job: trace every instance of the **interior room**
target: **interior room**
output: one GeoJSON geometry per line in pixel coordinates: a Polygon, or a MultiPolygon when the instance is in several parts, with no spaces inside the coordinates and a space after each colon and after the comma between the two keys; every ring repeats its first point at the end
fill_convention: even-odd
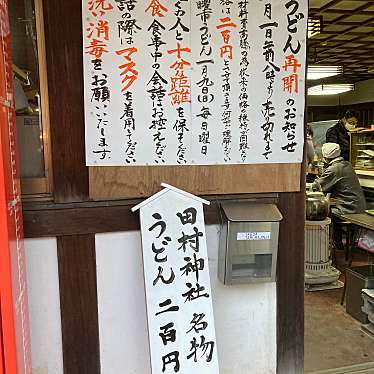
{"type": "MultiPolygon", "coordinates": [[[[331,373],[368,372],[374,371],[373,328],[373,305],[369,300],[373,301],[374,275],[373,261],[374,257],[372,244],[363,244],[371,235],[372,226],[370,213],[373,208],[374,169],[372,163],[374,152],[374,8],[373,1],[311,0],[309,12],[307,122],[311,130],[315,154],[314,159],[307,167],[307,203],[305,274],[305,372],[331,373]],[[343,218],[336,225],[329,220],[334,201],[332,190],[329,214],[319,223],[308,208],[313,204],[313,193],[308,190],[327,166],[322,154],[322,145],[331,140],[326,136],[328,129],[337,124],[347,110],[356,112],[358,123],[350,132],[349,160],[358,178],[366,200],[366,212],[360,211],[363,219],[368,218],[368,225],[343,218]],[[333,230],[343,230],[343,247],[335,248],[333,230]],[[323,261],[329,260],[328,268],[323,269],[323,261]],[[326,248],[330,254],[320,252],[321,248],[326,248]]],[[[321,198],[329,197],[325,190],[321,198]]]]}

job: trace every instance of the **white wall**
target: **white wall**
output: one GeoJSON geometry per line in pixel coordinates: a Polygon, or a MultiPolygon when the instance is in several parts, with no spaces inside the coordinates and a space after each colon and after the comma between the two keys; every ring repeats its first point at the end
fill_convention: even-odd
{"type": "Polygon", "coordinates": [[[62,343],[59,292],[58,267],[57,256],[57,247],[55,238],[48,238],[44,239],[25,239],[26,268],[27,274],[27,284],[29,304],[30,324],[31,346],[33,374],[63,374],[62,343]]]}
{"type": "MultiPolygon", "coordinates": [[[[98,298],[100,347],[102,374],[150,374],[149,355],[141,251],[140,232],[135,232],[96,234],[98,298]]],[[[217,341],[220,364],[220,374],[274,374],[276,370],[276,288],[274,283],[253,285],[224,286],[217,280],[218,226],[207,226],[207,237],[217,341]]],[[[61,327],[56,239],[26,239],[25,244],[29,301],[33,374],[63,374],[61,327]]]]}
{"type": "MultiPolygon", "coordinates": [[[[142,270],[140,232],[127,232],[125,233],[112,233],[96,235],[99,317],[102,374],[150,374],[144,288],[142,270]]],[[[276,288],[274,283],[253,285],[223,286],[217,279],[218,236],[218,226],[207,226],[207,233],[209,261],[218,350],[220,363],[220,374],[271,374],[276,372],[276,288]]]]}

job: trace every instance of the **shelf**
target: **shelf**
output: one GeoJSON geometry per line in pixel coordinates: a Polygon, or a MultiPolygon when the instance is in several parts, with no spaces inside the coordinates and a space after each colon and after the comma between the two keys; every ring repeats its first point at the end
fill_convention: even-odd
{"type": "Polygon", "coordinates": [[[351,134],[357,135],[371,133],[369,132],[374,132],[374,129],[364,128],[358,131],[352,131],[351,134]]]}
{"type": "Polygon", "coordinates": [[[357,175],[362,176],[367,176],[374,177],[374,171],[365,169],[354,168],[356,169],[354,169],[357,175]]]}
{"type": "Polygon", "coordinates": [[[350,160],[352,164],[353,168],[363,171],[370,172],[374,171],[374,131],[371,129],[366,129],[363,131],[352,133],[350,148],[350,160]]]}
{"type": "MultiPolygon", "coordinates": [[[[356,172],[365,171],[374,171],[374,167],[366,167],[358,166],[354,166],[354,169],[357,175],[358,174],[360,174],[356,172]]],[[[365,173],[364,175],[366,175],[365,173]]]]}

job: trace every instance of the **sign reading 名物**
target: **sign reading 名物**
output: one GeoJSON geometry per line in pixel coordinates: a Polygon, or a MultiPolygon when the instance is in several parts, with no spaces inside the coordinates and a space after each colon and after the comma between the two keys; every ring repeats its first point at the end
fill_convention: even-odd
{"type": "Polygon", "coordinates": [[[206,374],[215,374],[219,373],[213,314],[205,230],[202,204],[209,202],[168,185],[161,184],[166,188],[135,207],[133,211],[140,209],[141,228],[149,339],[151,356],[152,374],[172,373],[189,374],[193,373],[206,374]]]}
{"type": "Polygon", "coordinates": [[[83,0],[84,74],[86,138],[86,165],[186,165],[258,163],[296,163],[302,161],[307,11],[308,0],[226,0],[222,1],[202,0],[83,0]]]}

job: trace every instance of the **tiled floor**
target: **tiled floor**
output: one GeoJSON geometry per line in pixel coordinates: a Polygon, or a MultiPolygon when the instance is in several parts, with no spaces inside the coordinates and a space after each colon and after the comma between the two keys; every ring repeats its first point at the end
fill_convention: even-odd
{"type": "MultiPolygon", "coordinates": [[[[308,292],[305,293],[305,373],[318,370],[337,368],[352,365],[369,362],[374,362],[374,340],[361,331],[361,324],[345,312],[345,306],[340,306],[340,300],[343,288],[335,290],[331,290],[308,292]]],[[[372,257],[368,258],[367,254],[359,253],[355,253],[353,266],[357,266],[368,263],[368,261],[374,262],[372,257]]],[[[343,253],[337,254],[337,267],[343,270],[345,263],[343,253]]],[[[344,275],[340,279],[344,281],[344,275]]]]}

